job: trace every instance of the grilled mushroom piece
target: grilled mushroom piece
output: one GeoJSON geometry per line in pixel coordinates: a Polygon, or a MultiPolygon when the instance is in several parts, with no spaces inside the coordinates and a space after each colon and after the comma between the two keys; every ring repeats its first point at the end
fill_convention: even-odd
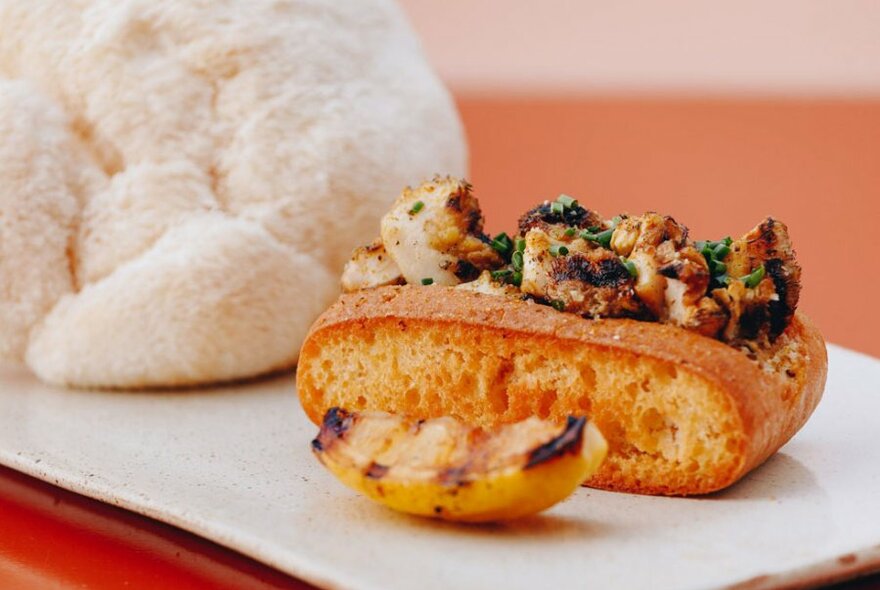
{"type": "Polygon", "coordinates": [[[526,235],[533,227],[547,231],[549,226],[560,226],[564,228],[572,227],[580,229],[603,228],[605,222],[599,214],[583,207],[576,202],[571,206],[565,207],[554,207],[554,203],[547,201],[526,212],[520,219],[518,224],[520,235],[526,235]]]}
{"type": "Polygon", "coordinates": [[[785,224],[768,217],[741,238],[693,242],[686,227],[669,216],[650,211],[638,216],[621,215],[608,221],[567,194],[534,207],[519,219],[519,233],[513,239],[502,233],[493,240],[483,233],[483,217],[469,184],[462,180],[438,177],[414,189],[407,188],[382,221],[382,239],[356,251],[343,276],[343,288],[350,290],[400,282],[451,285],[487,294],[524,297],[587,317],[627,317],[671,324],[739,346],[773,342],[790,323],[798,303],[801,273],[785,224]]]}
{"type": "Polygon", "coordinates": [[[726,262],[732,288],[728,286],[726,294],[713,294],[717,300],[731,311],[731,322],[737,321],[725,331],[726,339],[766,337],[773,340],[782,333],[794,314],[799,300],[801,269],[796,259],[787,226],[774,218],[768,217],[739,239],[732,242],[726,262]],[[732,279],[742,281],[748,277],[755,283],[751,290],[742,290],[732,279]]]}
{"type": "Polygon", "coordinates": [[[590,317],[638,317],[644,315],[644,308],[634,292],[635,279],[617,255],[609,250],[598,248],[583,253],[578,252],[558,257],[552,261],[550,274],[546,289],[546,298],[553,302],[562,302],[555,305],[565,310],[590,317]]]}
{"type": "Polygon", "coordinates": [[[408,283],[415,284],[425,281],[448,286],[476,279],[483,270],[497,268],[503,264],[502,257],[491,247],[489,238],[483,233],[483,219],[477,199],[472,195],[470,183],[458,179],[437,177],[416,188],[406,188],[381,222],[381,237],[385,247],[396,263],[408,283]]]}
{"type": "Polygon", "coordinates": [[[351,258],[344,269],[341,281],[343,290],[347,292],[387,285],[404,284],[404,279],[399,268],[385,249],[381,239],[377,239],[368,245],[357,248],[353,253],[351,258]]]}

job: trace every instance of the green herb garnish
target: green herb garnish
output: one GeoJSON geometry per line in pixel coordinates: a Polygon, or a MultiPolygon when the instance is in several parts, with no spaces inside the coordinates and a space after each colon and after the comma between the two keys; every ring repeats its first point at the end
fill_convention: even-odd
{"type": "Polygon", "coordinates": [[[638,275],[638,270],[634,262],[625,258],[621,257],[621,262],[628,272],[631,277],[636,278],[638,275]]]}
{"type": "Polygon", "coordinates": [[[587,240],[600,244],[603,248],[609,248],[612,235],[615,229],[611,228],[597,233],[587,230],[581,232],[580,237],[587,240]]]}
{"type": "Polygon", "coordinates": [[[730,247],[724,244],[718,244],[713,250],[713,257],[717,260],[723,260],[731,252],[730,247]]]}
{"type": "Polygon", "coordinates": [[[561,194],[557,199],[557,202],[562,204],[564,208],[568,209],[578,206],[578,201],[575,199],[565,194],[561,194]]]}
{"type": "Polygon", "coordinates": [[[560,202],[554,202],[550,204],[551,213],[556,214],[561,216],[564,214],[565,206],[560,202]]]}
{"type": "Polygon", "coordinates": [[[434,279],[429,277],[427,278],[422,278],[421,280],[421,284],[426,286],[434,283],[434,279]]]}
{"type": "Polygon", "coordinates": [[[730,253],[730,247],[733,238],[728,237],[717,241],[705,240],[695,242],[695,247],[701,252],[705,259],[710,272],[710,289],[714,288],[725,287],[729,284],[729,277],[727,274],[727,266],[723,261],[730,253]]]}
{"type": "Polygon", "coordinates": [[[508,258],[513,248],[513,243],[509,236],[504,231],[495,236],[491,243],[491,247],[494,249],[506,259],[508,258]]]}
{"type": "Polygon", "coordinates": [[[509,268],[492,271],[490,273],[493,280],[498,281],[520,287],[522,280],[522,272],[512,270],[509,268]]]}
{"type": "Polygon", "coordinates": [[[739,278],[744,283],[746,287],[751,288],[757,287],[760,282],[764,279],[765,275],[765,268],[763,264],[762,264],[749,274],[739,278]]]}
{"type": "Polygon", "coordinates": [[[424,208],[425,204],[421,201],[416,201],[413,205],[409,212],[410,215],[414,215],[416,214],[424,208]]]}
{"type": "Polygon", "coordinates": [[[524,263],[523,252],[517,250],[512,254],[511,261],[512,266],[514,270],[518,271],[522,271],[524,263]]]}
{"type": "Polygon", "coordinates": [[[562,245],[550,245],[549,252],[553,257],[564,256],[568,254],[570,250],[566,246],[562,245]]]}
{"type": "Polygon", "coordinates": [[[557,300],[552,300],[549,302],[550,306],[557,310],[558,311],[564,311],[566,306],[565,302],[561,300],[555,299],[557,300]]]}
{"type": "Polygon", "coordinates": [[[567,237],[572,237],[577,233],[575,228],[571,227],[570,227],[565,230],[564,235],[567,237]]]}
{"type": "Polygon", "coordinates": [[[526,240],[522,238],[518,238],[516,241],[515,245],[515,249],[516,251],[521,253],[525,251],[526,245],[526,240]]]}

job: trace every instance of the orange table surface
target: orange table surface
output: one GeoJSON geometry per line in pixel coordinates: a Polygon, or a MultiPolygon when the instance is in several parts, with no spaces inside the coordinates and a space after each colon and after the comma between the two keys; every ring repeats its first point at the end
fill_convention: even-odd
{"type": "MultiPolygon", "coordinates": [[[[832,341],[880,356],[880,344],[874,334],[879,324],[868,305],[880,280],[872,265],[879,239],[873,225],[880,211],[880,101],[635,99],[608,99],[526,100],[461,99],[460,106],[472,149],[472,182],[485,207],[489,230],[512,229],[519,213],[533,203],[565,191],[608,216],[621,211],[639,212],[650,209],[670,213],[690,227],[694,236],[718,237],[746,231],[766,213],[787,221],[804,268],[803,306],[832,341]]],[[[0,588],[279,588],[302,589],[311,587],[193,535],[0,468],[0,588]]],[[[880,589],[880,575],[839,586],[848,590],[880,589]]]]}

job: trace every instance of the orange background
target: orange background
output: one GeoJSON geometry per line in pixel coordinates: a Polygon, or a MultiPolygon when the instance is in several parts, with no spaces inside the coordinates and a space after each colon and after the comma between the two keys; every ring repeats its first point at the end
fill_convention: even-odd
{"type": "Polygon", "coordinates": [[[801,308],[819,325],[828,340],[880,357],[880,320],[872,305],[880,288],[880,236],[880,100],[863,99],[627,98],[523,98],[459,97],[459,104],[471,146],[471,178],[485,211],[489,231],[513,230],[518,215],[533,204],[565,192],[608,217],[620,212],[640,213],[650,209],[670,214],[689,227],[694,238],[714,238],[745,233],[767,214],[787,222],[804,273],[801,308]]]}

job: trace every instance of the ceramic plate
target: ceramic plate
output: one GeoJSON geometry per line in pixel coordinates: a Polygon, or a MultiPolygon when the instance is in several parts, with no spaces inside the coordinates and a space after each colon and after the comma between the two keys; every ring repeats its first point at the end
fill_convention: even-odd
{"type": "Polygon", "coordinates": [[[298,407],[292,378],[206,391],[150,393],[106,393],[66,391],[45,387],[20,370],[0,372],[0,462],[60,486],[177,525],[320,586],[357,589],[556,588],[772,588],[813,585],[880,568],[880,361],[836,347],[830,347],[830,375],[825,397],[808,425],[774,457],[732,489],[703,499],[644,497],[584,489],[543,515],[506,525],[458,526],[393,514],[341,486],[313,460],[308,445],[316,430],[298,407]]]}

